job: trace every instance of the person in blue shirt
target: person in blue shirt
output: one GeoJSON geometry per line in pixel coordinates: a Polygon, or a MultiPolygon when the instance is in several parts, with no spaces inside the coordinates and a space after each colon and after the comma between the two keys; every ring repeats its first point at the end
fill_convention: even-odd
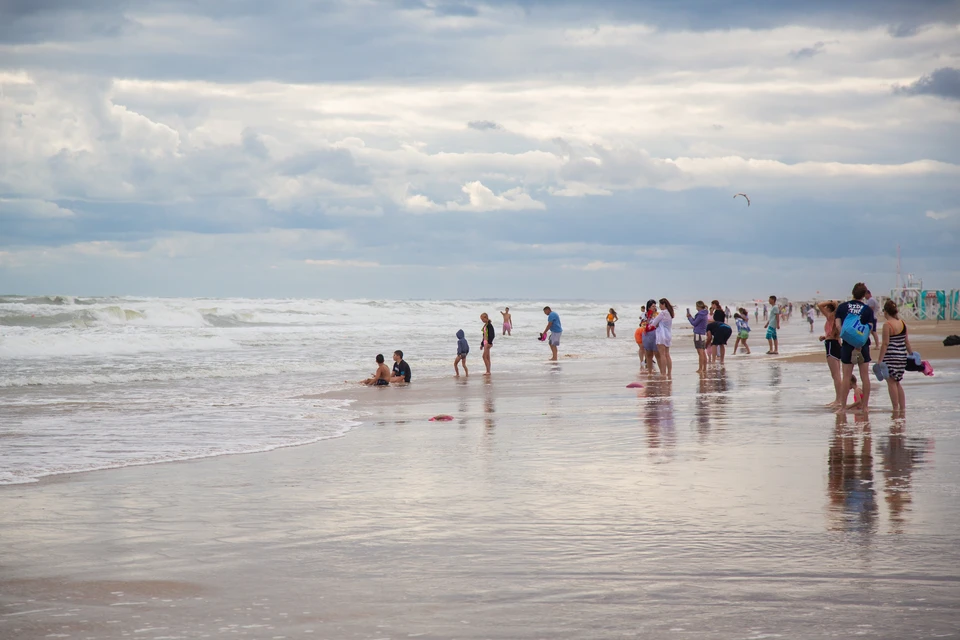
{"type": "Polygon", "coordinates": [[[550,333],[548,341],[552,354],[551,361],[558,361],[558,348],[562,332],[562,328],[559,316],[556,312],[553,312],[549,306],[545,306],[542,311],[547,315],[547,324],[543,333],[545,334],[549,331],[550,333]]]}
{"type": "MultiPolygon", "coordinates": [[[[841,364],[841,381],[840,398],[841,404],[837,411],[843,411],[854,407],[846,405],[850,387],[850,380],[853,373],[854,363],[858,365],[863,388],[861,407],[867,410],[871,387],[868,364],[871,360],[870,353],[871,341],[867,338],[866,344],[858,349],[845,341],[841,342],[840,356],[841,364]]],[[[871,308],[864,300],[867,290],[866,284],[859,282],[854,285],[852,292],[853,299],[839,305],[836,310],[835,317],[835,324],[838,334],[841,333],[844,320],[851,315],[858,315],[861,324],[870,326],[874,335],[876,330],[876,319],[871,308]]]]}

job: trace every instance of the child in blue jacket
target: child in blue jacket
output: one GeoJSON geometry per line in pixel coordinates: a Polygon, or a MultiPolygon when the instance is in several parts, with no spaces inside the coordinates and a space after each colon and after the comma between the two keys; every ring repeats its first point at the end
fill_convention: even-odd
{"type": "Polygon", "coordinates": [[[457,354],[454,364],[455,376],[459,378],[459,370],[458,365],[462,362],[465,376],[469,377],[469,372],[467,366],[466,359],[469,352],[469,346],[465,338],[465,334],[463,330],[459,330],[456,335],[458,339],[457,354]]]}

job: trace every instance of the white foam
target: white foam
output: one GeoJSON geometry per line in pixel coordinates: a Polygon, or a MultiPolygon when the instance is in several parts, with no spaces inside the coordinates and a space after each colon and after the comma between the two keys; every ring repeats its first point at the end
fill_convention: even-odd
{"type": "MultiPolygon", "coordinates": [[[[270,449],[339,436],[353,426],[355,416],[342,408],[308,398],[372,373],[375,355],[403,348],[418,380],[450,375],[456,350],[456,331],[463,328],[471,347],[471,367],[479,367],[480,312],[488,312],[497,328],[493,365],[498,372],[521,372],[541,365],[550,351],[535,338],[547,322],[540,303],[507,303],[512,308],[515,336],[500,336],[499,311],[505,303],[461,301],[293,300],[123,298],[29,298],[0,296],[0,415],[0,483],[29,482],[45,475],[270,449]]],[[[584,359],[637,357],[633,336],[640,304],[614,304],[621,316],[618,341],[605,339],[607,303],[569,302],[555,304],[565,329],[560,351],[584,359]]],[[[679,304],[674,338],[679,346],[689,333],[679,304]]],[[[674,349],[678,364],[695,357],[692,350],[674,349]]]]}

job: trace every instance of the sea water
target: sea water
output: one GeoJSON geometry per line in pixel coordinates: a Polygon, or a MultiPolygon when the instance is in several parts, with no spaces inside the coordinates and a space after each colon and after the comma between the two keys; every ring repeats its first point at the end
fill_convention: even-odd
{"type": "MultiPolygon", "coordinates": [[[[536,338],[546,325],[542,302],[247,299],[38,296],[1,296],[0,311],[0,484],[30,482],[47,475],[211,456],[262,451],[341,436],[357,425],[359,416],[345,401],[325,398],[323,394],[370,375],[376,369],[375,354],[382,353],[391,365],[393,350],[402,349],[418,381],[450,375],[456,350],[456,331],[463,328],[471,347],[471,372],[481,374],[479,314],[488,312],[498,335],[493,351],[495,372],[516,374],[542,365],[550,350],[536,338]],[[501,336],[501,309],[510,305],[515,331],[512,337],[501,336]]],[[[605,318],[609,305],[593,302],[554,302],[564,327],[561,354],[578,358],[636,358],[633,330],[638,326],[640,302],[618,305],[620,340],[607,340],[605,318]]],[[[676,309],[675,332],[679,337],[690,332],[682,305],[676,309]]],[[[763,352],[761,317],[753,347],[763,352]]],[[[693,355],[690,349],[676,353],[680,359],[693,355]]]]}

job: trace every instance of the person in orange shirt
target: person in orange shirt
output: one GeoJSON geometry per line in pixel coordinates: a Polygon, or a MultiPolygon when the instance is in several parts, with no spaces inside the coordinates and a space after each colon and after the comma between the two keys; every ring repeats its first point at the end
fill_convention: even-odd
{"type": "Polygon", "coordinates": [[[645,330],[645,315],[640,315],[640,326],[635,330],[634,337],[637,344],[641,367],[644,365],[645,353],[643,346],[643,337],[645,330]]]}
{"type": "Polygon", "coordinates": [[[615,323],[619,319],[616,312],[613,308],[610,308],[608,313],[606,317],[606,330],[608,339],[611,337],[616,338],[615,327],[615,323]]]}

